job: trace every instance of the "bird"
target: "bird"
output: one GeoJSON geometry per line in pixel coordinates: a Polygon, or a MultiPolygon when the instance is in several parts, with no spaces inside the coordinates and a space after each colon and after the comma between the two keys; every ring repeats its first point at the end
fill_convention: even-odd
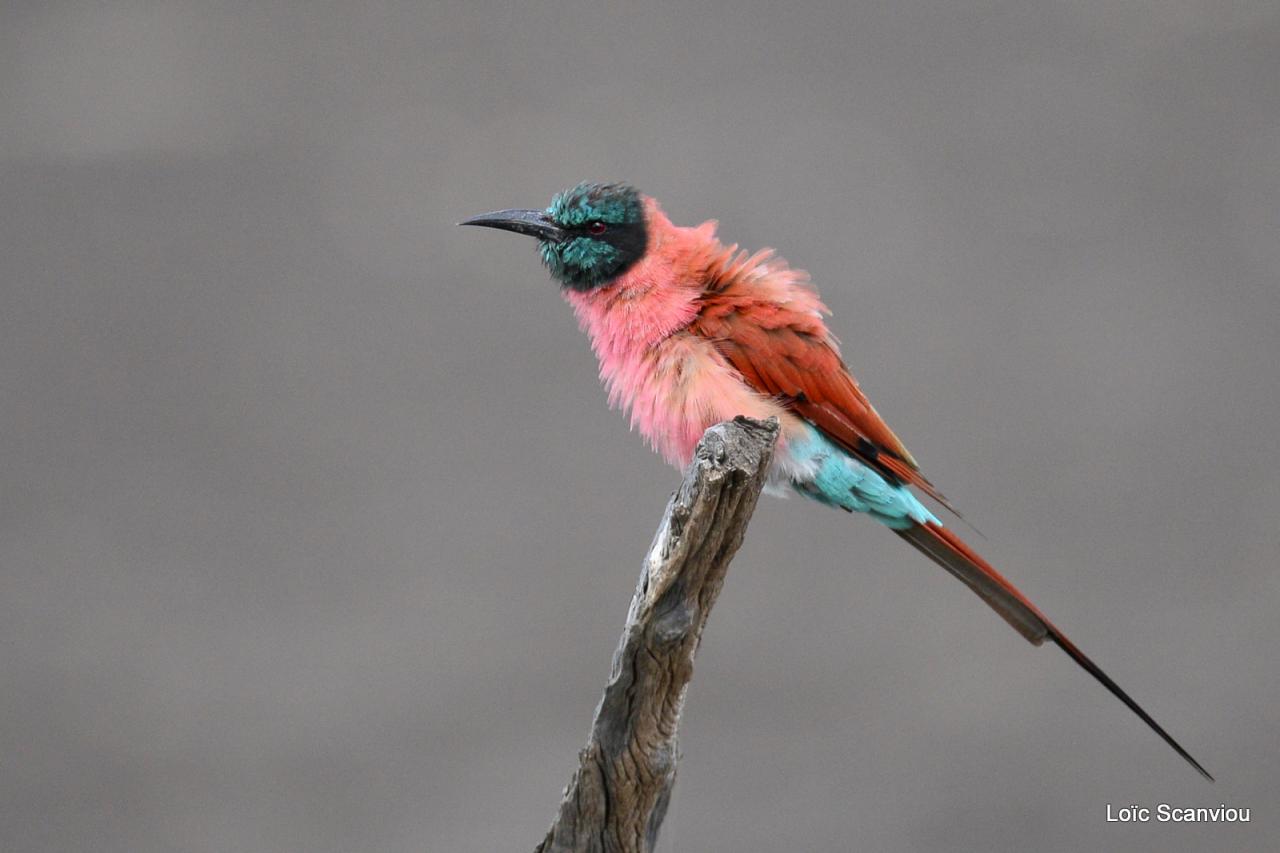
{"type": "Polygon", "coordinates": [[[1207,780],[1211,774],[1021,592],[931,511],[913,490],[960,518],[949,500],[922,473],[916,459],[873,406],[847,367],[826,320],[830,313],[804,271],[791,267],[770,249],[750,252],[720,242],[714,219],[691,228],[675,225],[655,200],[626,183],[585,182],[555,195],[546,209],[505,209],[475,216],[458,224],[505,230],[536,238],[541,259],[591,341],[611,406],[629,412],[631,426],[673,466],[684,468],[707,427],[738,416],[778,420],[780,430],[765,489],[774,494],[794,493],[832,507],[872,517],[965,584],[1032,645],[1055,644],[1134,713],[1207,780]]]}

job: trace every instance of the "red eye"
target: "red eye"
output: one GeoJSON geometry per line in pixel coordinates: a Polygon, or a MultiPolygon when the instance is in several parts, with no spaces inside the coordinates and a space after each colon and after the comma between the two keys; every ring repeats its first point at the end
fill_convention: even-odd
{"type": "Polygon", "coordinates": [[[593,221],[586,227],[589,234],[597,236],[606,233],[607,227],[602,221],[593,221]]]}

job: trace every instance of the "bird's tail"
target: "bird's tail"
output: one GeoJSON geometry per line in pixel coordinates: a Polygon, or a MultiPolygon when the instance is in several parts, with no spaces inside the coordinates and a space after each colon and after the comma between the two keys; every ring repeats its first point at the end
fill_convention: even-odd
{"type": "Polygon", "coordinates": [[[1082,652],[1036,607],[1015,587],[961,539],[942,525],[932,521],[895,532],[970,588],[1031,643],[1038,646],[1049,639],[1128,707],[1204,777],[1212,781],[1213,777],[1144,710],[1090,659],[1082,652]]]}

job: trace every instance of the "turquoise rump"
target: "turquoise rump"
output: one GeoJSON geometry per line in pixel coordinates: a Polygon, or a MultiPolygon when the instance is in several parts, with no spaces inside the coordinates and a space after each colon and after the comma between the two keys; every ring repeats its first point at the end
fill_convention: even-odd
{"type": "Polygon", "coordinates": [[[809,427],[806,434],[790,438],[787,449],[797,467],[811,469],[810,478],[793,480],[793,487],[801,494],[822,503],[852,512],[865,513],[892,529],[903,530],[917,524],[938,523],[938,519],[901,483],[893,483],[834,444],[814,428],[809,427]]]}

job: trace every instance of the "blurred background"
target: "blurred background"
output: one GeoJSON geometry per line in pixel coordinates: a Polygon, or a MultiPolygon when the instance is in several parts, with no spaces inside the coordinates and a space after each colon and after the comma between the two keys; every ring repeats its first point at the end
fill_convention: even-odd
{"type": "Polygon", "coordinates": [[[0,842],[5,851],[487,851],[532,849],[548,827],[588,729],[646,547],[679,475],[650,453],[597,387],[595,360],[528,240],[453,224],[494,207],[544,206],[554,192],[584,179],[633,181],[684,225],[718,217],[726,242],[775,247],[821,286],[850,365],[927,473],[989,537],[978,545],[1220,779],[1210,786],[1060,652],[1030,647],[963,588],[874,523],[796,501],[763,500],[706,633],[682,728],[683,761],[662,850],[1274,850],[1280,806],[1279,448],[1280,280],[1280,10],[1272,0],[737,3],[35,2],[8,0],[0,17],[0,842]],[[1108,825],[1106,805],[1250,806],[1250,825],[1108,825]]]}

